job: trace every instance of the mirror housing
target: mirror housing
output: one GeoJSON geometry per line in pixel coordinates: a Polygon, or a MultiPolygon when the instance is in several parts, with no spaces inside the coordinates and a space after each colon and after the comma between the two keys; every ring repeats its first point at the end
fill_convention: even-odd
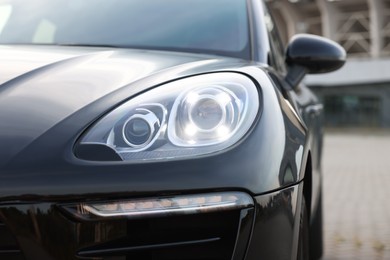
{"type": "Polygon", "coordinates": [[[306,34],[298,34],[293,37],[288,45],[286,55],[286,61],[289,68],[288,73],[285,80],[290,84],[292,88],[296,87],[306,74],[314,74],[325,73],[337,70],[345,64],[346,58],[346,52],[339,44],[323,37],[306,34]]]}

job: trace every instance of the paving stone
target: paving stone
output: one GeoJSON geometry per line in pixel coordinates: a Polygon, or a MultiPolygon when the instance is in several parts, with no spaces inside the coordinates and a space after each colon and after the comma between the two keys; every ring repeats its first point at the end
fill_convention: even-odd
{"type": "Polygon", "coordinates": [[[376,260],[390,259],[390,130],[389,132],[359,133],[334,132],[325,134],[323,160],[324,214],[324,232],[325,252],[323,260],[371,259],[376,260]]]}

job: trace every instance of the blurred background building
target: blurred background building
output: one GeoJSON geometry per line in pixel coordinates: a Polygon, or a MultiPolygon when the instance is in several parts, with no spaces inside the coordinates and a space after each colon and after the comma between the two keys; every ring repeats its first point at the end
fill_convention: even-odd
{"type": "Polygon", "coordinates": [[[275,19],[279,25],[282,40],[286,42],[296,33],[308,33],[325,36],[341,44],[348,53],[348,61],[342,69],[334,73],[321,75],[310,75],[304,82],[316,92],[324,104],[325,108],[325,124],[329,127],[364,127],[375,128],[390,127],[390,0],[268,0],[269,5],[275,19]]]}

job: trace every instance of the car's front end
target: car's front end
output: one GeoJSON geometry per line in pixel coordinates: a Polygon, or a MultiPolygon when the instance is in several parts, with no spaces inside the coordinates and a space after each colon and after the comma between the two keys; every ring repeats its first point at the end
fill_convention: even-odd
{"type": "Polygon", "coordinates": [[[337,69],[345,62],[345,52],[337,45],[318,37],[302,35],[293,39],[284,55],[274,34],[275,25],[262,2],[255,0],[179,0],[161,1],[85,0],[81,1],[55,0],[0,0],[0,259],[78,259],[207,260],[308,259],[309,244],[316,243],[317,247],[311,255],[318,259],[322,252],[320,149],[321,141],[319,116],[321,107],[310,91],[299,84],[305,73],[321,73],[337,69]],[[314,234],[314,239],[308,240],[309,232],[314,234]]]}
{"type": "Polygon", "coordinates": [[[0,256],[24,259],[89,259],[242,259],[247,254],[247,260],[262,255],[280,260],[296,251],[294,239],[298,235],[302,173],[304,169],[305,131],[299,118],[271,82],[265,70],[248,62],[236,59],[164,52],[125,50],[114,51],[102,48],[4,46],[1,56],[20,57],[20,65],[27,55],[44,56],[50,51],[52,60],[41,64],[27,64],[4,74],[0,95],[1,139],[1,232],[0,256]],[[145,122],[156,127],[131,127],[132,118],[134,124],[145,122]],[[116,67],[133,69],[118,69],[102,74],[100,69],[116,67]],[[137,130],[152,136],[137,135],[137,130]],[[193,128],[184,128],[191,123],[193,128]]]}

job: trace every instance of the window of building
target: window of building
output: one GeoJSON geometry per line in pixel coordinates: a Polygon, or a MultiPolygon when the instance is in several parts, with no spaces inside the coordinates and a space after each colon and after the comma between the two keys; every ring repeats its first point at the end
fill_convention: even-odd
{"type": "Polygon", "coordinates": [[[329,95],[324,97],[325,115],[325,125],[331,127],[346,127],[350,126],[369,127],[379,127],[381,124],[381,101],[379,97],[371,96],[343,95],[329,95]]]}

